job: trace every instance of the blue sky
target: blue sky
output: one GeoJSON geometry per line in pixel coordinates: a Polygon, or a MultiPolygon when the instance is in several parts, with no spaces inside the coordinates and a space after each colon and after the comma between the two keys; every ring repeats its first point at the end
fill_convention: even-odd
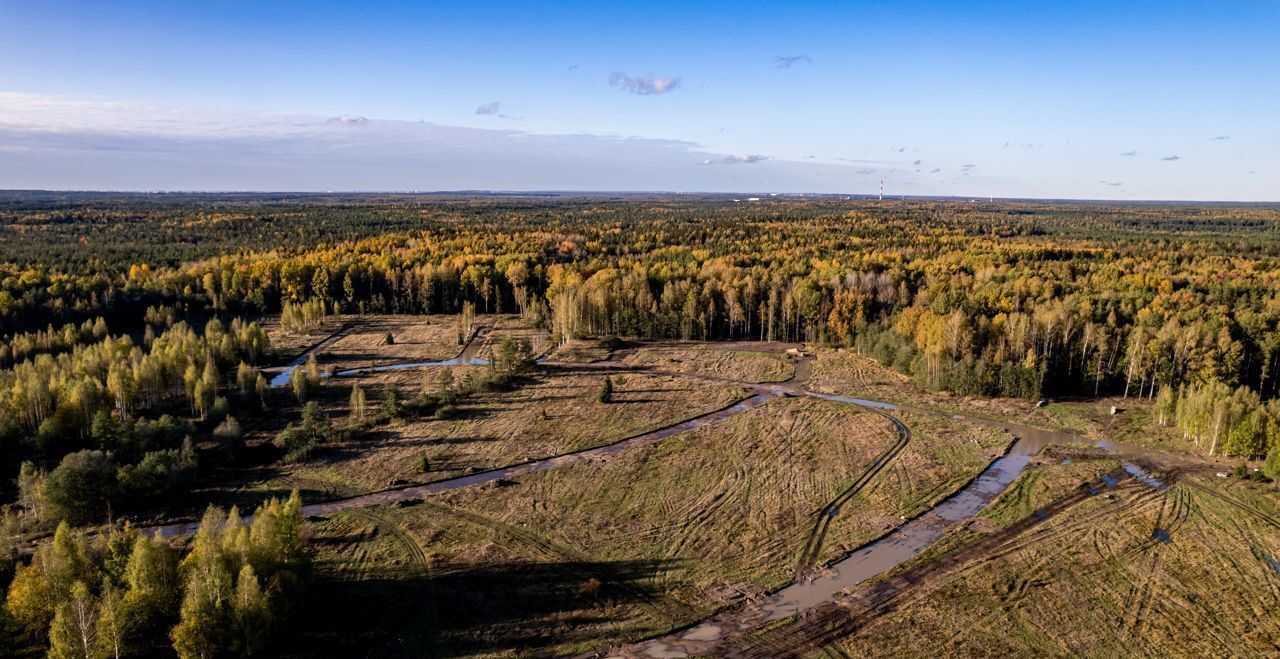
{"type": "Polygon", "coordinates": [[[27,2],[0,0],[0,188],[318,190],[526,189],[827,192],[869,193],[883,180],[889,193],[1072,198],[1277,200],[1280,191],[1280,2],[1083,2],[721,3],[623,3],[27,2]]]}

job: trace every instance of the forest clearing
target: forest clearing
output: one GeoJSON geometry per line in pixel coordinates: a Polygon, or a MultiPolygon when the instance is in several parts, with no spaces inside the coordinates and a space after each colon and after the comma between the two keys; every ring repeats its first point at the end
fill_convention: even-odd
{"type": "MultiPolygon", "coordinates": [[[[212,642],[224,653],[267,647],[281,655],[484,656],[835,656],[900,651],[916,635],[918,654],[1204,654],[1225,646],[1260,655],[1278,632],[1266,616],[1280,591],[1277,408],[1268,397],[1277,361],[1265,334],[1221,343],[1213,322],[1152,321],[1150,309],[1129,317],[1133,300],[1031,313],[1004,311],[971,317],[936,300],[987,291],[997,277],[917,279],[891,286],[888,271],[760,285],[756,269],[655,283],[625,268],[582,273],[509,255],[482,267],[441,262],[379,270],[357,260],[333,272],[301,251],[293,261],[245,258],[130,274],[120,302],[182,291],[180,302],[146,305],[136,328],[113,335],[105,318],[57,329],[16,331],[4,344],[4,421],[17,479],[4,517],[12,562],[6,605],[18,654],[40,653],[73,606],[88,606],[104,626],[149,588],[112,565],[151,560],[172,566],[164,601],[206,602],[191,562],[226,561],[228,591],[281,609],[291,631],[270,641],[231,616],[206,629],[194,609],[139,608],[145,625],[124,630],[140,648],[212,642]],[[253,538],[286,538],[287,551],[232,560],[217,552],[253,538]],[[71,553],[88,557],[70,586],[56,569],[71,553]],[[275,282],[247,290],[246,276],[275,282]]],[[[1189,295],[1157,282],[1146,293],[1163,310],[1189,295]]],[[[417,242],[392,250],[409,259],[417,242]]],[[[1026,269],[1054,262],[1028,257],[1026,269]]]]}

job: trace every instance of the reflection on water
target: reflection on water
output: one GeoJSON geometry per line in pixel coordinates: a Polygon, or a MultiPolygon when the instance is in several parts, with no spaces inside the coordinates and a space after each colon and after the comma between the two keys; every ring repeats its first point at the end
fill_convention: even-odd
{"type": "Polygon", "coordinates": [[[889,410],[898,409],[895,405],[888,403],[859,398],[807,391],[803,392],[811,397],[832,401],[850,403],[862,406],[881,409],[889,410]]]}
{"type": "Polygon", "coordinates": [[[1148,486],[1158,490],[1162,490],[1166,489],[1166,485],[1160,480],[1145,470],[1131,463],[1127,462],[1123,464],[1124,471],[1137,480],[1148,486]]]}
{"type": "MultiPolygon", "coordinates": [[[[348,369],[332,372],[321,372],[320,377],[344,377],[389,371],[429,367],[440,367],[482,365],[488,365],[488,361],[481,358],[464,356],[435,361],[400,363],[353,369],[348,369]]],[[[272,378],[269,383],[273,387],[282,387],[289,384],[292,372],[304,364],[307,354],[287,365],[283,371],[272,378]]]]}

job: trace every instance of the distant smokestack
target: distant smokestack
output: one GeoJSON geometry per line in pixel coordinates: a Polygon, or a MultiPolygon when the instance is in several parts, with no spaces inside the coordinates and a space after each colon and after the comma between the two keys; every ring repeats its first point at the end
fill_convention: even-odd
{"type": "Polygon", "coordinates": [[[879,201],[883,202],[884,182],[882,178],[880,182],[879,195],[879,201]]]}

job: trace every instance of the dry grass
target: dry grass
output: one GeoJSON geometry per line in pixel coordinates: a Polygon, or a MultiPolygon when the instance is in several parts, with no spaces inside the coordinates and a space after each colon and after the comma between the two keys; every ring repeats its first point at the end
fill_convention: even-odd
{"type": "Polygon", "coordinates": [[[602,345],[600,341],[596,340],[574,339],[555,347],[550,351],[549,358],[558,362],[574,364],[583,364],[603,361],[608,359],[610,355],[610,350],[602,345]]]}
{"type": "MultiPolygon", "coordinates": [[[[603,404],[596,401],[604,375],[565,373],[539,369],[513,391],[476,394],[461,405],[463,417],[455,420],[418,419],[382,426],[360,439],[330,447],[318,460],[291,468],[289,476],[339,481],[354,492],[384,489],[393,478],[419,483],[459,475],[468,470],[481,470],[596,446],[661,427],[729,405],[746,394],[736,386],[671,377],[640,374],[615,375],[614,403],[603,404]],[[431,471],[417,473],[420,457],[426,456],[431,471]]],[[[335,390],[330,408],[332,416],[346,415],[346,388],[358,381],[366,390],[371,406],[375,406],[380,389],[395,382],[404,397],[435,388],[440,369],[424,368],[337,379],[326,387],[335,390]]],[[[484,367],[454,367],[454,376],[460,380],[468,372],[484,371],[484,367]]]]}
{"type": "MultiPolygon", "coordinates": [[[[928,585],[839,644],[841,650],[855,656],[892,653],[914,656],[1216,656],[1273,656],[1280,636],[1280,618],[1273,614],[1280,601],[1280,571],[1270,562],[1280,544],[1280,527],[1264,518],[1191,486],[1227,491],[1232,498],[1274,520],[1280,498],[1273,486],[1190,479],[1163,492],[1137,485],[1117,488],[1115,499],[1102,496],[1091,498],[1013,541],[998,560],[981,561],[940,582],[928,585]]],[[[1040,475],[1041,485],[1058,478],[1057,489],[1070,483],[1071,477],[1040,475]]],[[[1020,509],[1026,506],[1016,492],[1004,503],[1020,509]]],[[[1087,479],[1087,467],[1073,465],[1066,468],[1087,479]]]]}
{"type": "Polygon", "coordinates": [[[713,348],[701,343],[683,342],[646,342],[641,347],[627,350],[622,360],[627,366],[653,368],[661,370],[724,378],[753,383],[775,382],[790,379],[794,373],[794,366],[781,352],[763,352],[750,349],[753,344],[716,344],[713,348]]]}
{"type": "MultiPolygon", "coordinates": [[[[605,464],[577,464],[524,478],[506,487],[454,492],[440,498],[451,507],[535,532],[548,541],[575,549],[600,562],[661,565],[643,585],[666,601],[685,603],[669,611],[673,624],[690,622],[715,609],[788,583],[794,574],[799,553],[813,527],[816,511],[851,483],[874,458],[895,443],[896,433],[884,418],[851,406],[810,399],[781,399],[717,425],[665,440],[660,444],[614,456],[605,464]]],[[[975,447],[964,438],[937,439],[938,447],[924,442],[901,458],[916,472],[911,484],[896,484],[897,475],[887,475],[844,508],[827,538],[832,554],[871,540],[937,491],[940,484],[960,476],[960,468],[922,464],[929,455],[970,451],[964,481],[985,466],[992,442],[975,447]]],[[[406,526],[419,536],[426,532],[407,519],[406,526]]],[[[601,645],[618,638],[600,638],[601,645]]]]}
{"type": "Polygon", "coordinates": [[[484,337],[480,351],[481,355],[487,359],[504,337],[528,341],[535,356],[543,355],[551,348],[549,331],[531,327],[524,321],[517,316],[486,316],[478,322],[489,323],[491,327],[484,337]]]}
{"type": "Polygon", "coordinates": [[[363,317],[351,331],[323,351],[317,358],[322,367],[338,370],[360,368],[392,363],[442,360],[454,357],[463,349],[457,340],[457,326],[454,316],[402,316],[380,315],[363,317]],[[386,344],[387,333],[392,335],[394,344],[386,344]]]}
{"type": "Polygon", "coordinates": [[[833,561],[901,524],[904,518],[911,518],[929,509],[979,474],[1013,441],[1007,433],[983,426],[939,417],[935,415],[895,412],[912,431],[912,441],[893,462],[866,490],[843,507],[837,524],[833,525],[819,557],[820,564],[833,561]]]}
{"type": "Polygon", "coordinates": [[[285,363],[341,329],[344,323],[353,320],[355,316],[341,316],[327,317],[313,327],[287,332],[280,326],[278,314],[259,318],[258,322],[266,332],[271,345],[276,353],[276,362],[285,363]]]}
{"type": "Polygon", "coordinates": [[[308,612],[300,654],[307,656],[524,656],[548,648],[562,654],[589,650],[601,642],[647,635],[670,627],[670,603],[648,593],[638,584],[654,574],[652,564],[597,562],[569,547],[553,543],[521,527],[431,504],[408,509],[374,509],[333,516],[313,525],[313,543],[317,548],[317,606],[308,612]]]}

